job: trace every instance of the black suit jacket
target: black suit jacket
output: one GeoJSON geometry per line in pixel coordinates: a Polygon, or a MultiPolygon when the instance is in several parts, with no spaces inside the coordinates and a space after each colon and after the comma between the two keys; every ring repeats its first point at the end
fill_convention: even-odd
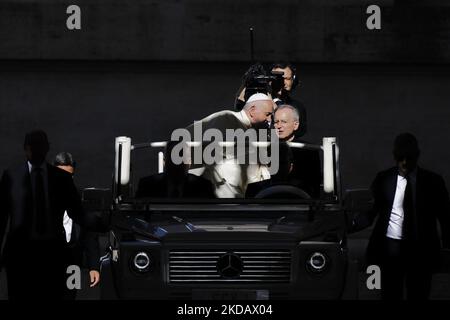
{"type": "MultiPolygon", "coordinates": [[[[410,236],[406,240],[408,256],[415,264],[427,263],[433,268],[437,267],[441,245],[437,227],[438,220],[442,231],[442,242],[445,248],[450,246],[450,210],[449,195],[442,177],[430,171],[417,167],[415,202],[414,218],[412,217],[410,226],[407,231],[410,236]]],[[[363,228],[372,224],[376,217],[378,217],[367,248],[368,264],[379,264],[382,260],[384,244],[396,190],[398,169],[395,167],[388,170],[378,173],[371,187],[374,202],[372,210],[364,214],[360,214],[355,221],[355,231],[363,228]]]]}
{"type": "MultiPolygon", "coordinates": [[[[168,197],[168,177],[164,172],[146,177],[140,179],[136,196],[138,198],[143,197],[164,198],[168,197]]],[[[182,190],[182,197],[187,198],[203,198],[210,199],[215,198],[214,189],[210,181],[192,174],[187,174],[182,190]]]]}
{"type": "MultiPolygon", "coordinates": [[[[2,241],[5,236],[7,222],[9,221],[9,230],[5,242],[3,250],[3,258],[8,259],[9,253],[19,250],[19,248],[27,247],[31,240],[31,231],[27,226],[33,214],[31,180],[27,162],[4,171],[0,184],[0,249],[2,246],[2,241]]],[[[76,222],[85,226],[84,216],[79,195],[70,174],[47,163],[48,185],[48,197],[50,209],[48,225],[51,226],[49,233],[49,238],[54,240],[50,242],[57,247],[63,248],[65,243],[63,221],[64,212],[67,210],[70,217],[76,222]]]]}
{"type": "MultiPolygon", "coordinates": [[[[294,158],[293,169],[290,174],[290,179],[296,182],[297,186],[305,191],[313,198],[319,198],[320,194],[320,187],[322,179],[320,154],[318,150],[314,150],[295,148],[291,148],[294,158]]],[[[295,138],[292,142],[308,143],[308,142],[295,138]]]]}

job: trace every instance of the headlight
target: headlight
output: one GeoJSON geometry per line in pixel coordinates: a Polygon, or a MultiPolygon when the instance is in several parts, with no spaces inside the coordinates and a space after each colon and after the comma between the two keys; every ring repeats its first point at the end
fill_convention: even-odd
{"type": "Polygon", "coordinates": [[[133,268],[137,271],[143,273],[141,272],[145,272],[149,271],[151,265],[151,261],[148,254],[145,252],[138,252],[134,257],[132,263],[133,268]]]}
{"type": "Polygon", "coordinates": [[[313,272],[321,272],[327,267],[328,263],[327,259],[325,255],[319,252],[316,252],[311,255],[307,261],[307,265],[309,270],[313,272]]]}

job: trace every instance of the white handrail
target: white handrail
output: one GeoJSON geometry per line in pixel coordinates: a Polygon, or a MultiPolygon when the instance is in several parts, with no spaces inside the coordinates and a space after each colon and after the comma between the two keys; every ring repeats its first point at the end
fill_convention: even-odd
{"type": "MultiPolygon", "coordinates": [[[[337,170],[335,162],[339,155],[339,151],[335,137],[324,137],[322,141],[322,146],[297,142],[288,142],[289,146],[293,148],[319,149],[323,149],[323,184],[324,192],[329,193],[335,192],[335,170],[337,170]],[[333,156],[333,147],[335,153],[333,156]]],[[[130,171],[131,151],[135,149],[135,145],[131,145],[131,138],[125,136],[116,137],[115,144],[116,157],[115,166],[115,182],[118,183],[119,145],[122,145],[120,181],[121,185],[125,185],[129,183],[130,177],[130,171]]],[[[164,157],[163,152],[158,152],[158,173],[162,173],[164,170],[164,157]]],[[[164,148],[168,143],[165,141],[146,143],[144,147],[164,148]]],[[[253,145],[257,147],[268,147],[271,142],[252,142],[253,145]]],[[[188,146],[196,147],[201,145],[202,142],[195,141],[191,142],[187,142],[188,146]]],[[[218,144],[225,147],[234,145],[236,142],[222,142],[218,144]]]]}

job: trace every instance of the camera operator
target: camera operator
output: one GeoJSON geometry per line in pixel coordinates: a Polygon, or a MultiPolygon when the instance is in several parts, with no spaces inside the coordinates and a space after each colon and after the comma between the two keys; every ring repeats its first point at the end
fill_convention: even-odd
{"type": "Polygon", "coordinates": [[[302,126],[296,131],[295,136],[300,137],[304,135],[307,131],[307,123],[306,110],[303,104],[299,101],[292,98],[291,95],[292,90],[299,84],[299,81],[296,72],[296,68],[290,63],[281,62],[273,64],[271,71],[272,71],[272,75],[276,77],[276,80],[273,80],[271,84],[272,90],[272,97],[274,98],[274,102],[278,105],[282,105],[287,104],[295,107],[298,111],[299,115],[302,120],[302,126]]]}

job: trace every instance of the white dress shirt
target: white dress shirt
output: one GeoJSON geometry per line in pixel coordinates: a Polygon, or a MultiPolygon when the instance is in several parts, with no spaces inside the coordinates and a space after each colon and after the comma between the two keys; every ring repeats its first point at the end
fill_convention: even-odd
{"type": "Polygon", "coordinates": [[[387,230],[386,237],[393,239],[401,240],[402,238],[403,227],[404,215],[404,211],[403,204],[406,186],[407,184],[407,179],[399,175],[397,177],[397,183],[396,190],[390,217],[389,224],[387,230]]]}

